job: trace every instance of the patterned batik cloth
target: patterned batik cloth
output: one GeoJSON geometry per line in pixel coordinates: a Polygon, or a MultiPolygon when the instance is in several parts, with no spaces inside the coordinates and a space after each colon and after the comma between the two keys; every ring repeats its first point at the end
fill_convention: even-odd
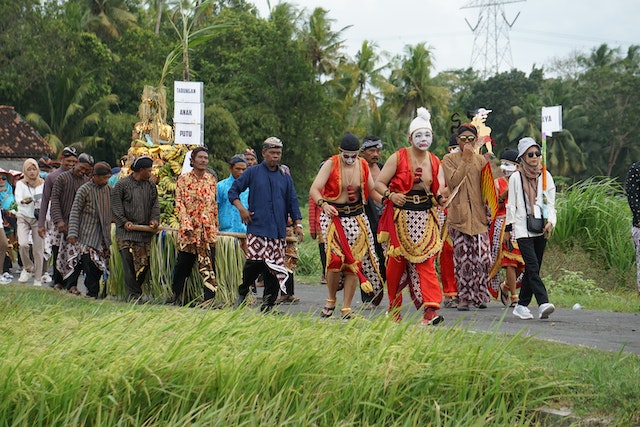
{"type": "Polygon", "coordinates": [[[489,235],[491,246],[491,262],[489,272],[490,285],[489,286],[489,293],[495,298],[499,298],[499,291],[502,281],[500,275],[500,270],[505,267],[510,266],[521,272],[516,279],[516,288],[520,288],[523,275],[524,267],[524,263],[515,237],[515,233],[511,233],[511,249],[503,240],[505,225],[505,216],[496,217],[489,230],[489,235]]]}
{"type": "Polygon", "coordinates": [[[286,295],[286,282],[289,277],[289,273],[285,265],[286,245],[286,239],[274,239],[258,236],[248,233],[247,236],[247,254],[246,259],[250,261],[263,261],[273,273],[279,281],[280,288],[286,295]]]}
{"type": "Polygon", "coordinates": [[[214,266],[212,260],[211,254],[214,248],[208,244],[200,245],[196,245],[192,243],[187,244],[183,243],[178,244],[179,251],[197,255],[198,270],[202,277],[204,286],[214,292],[217,292],[217,283],[214,266]]]}
{"type": "MultiPolygon", "coordinates": [[[[374,251],[374,241],[368,219],[363,213],[359,215],[350,217],[341,217],[340,222],[342,226],[354,258],[361,261],[361,272],[371,284],[373,290],[373,294],[376,295],[383,289],[383,281],[379,269],[377,256],[374,251]]],[[[340,246],[340,239],[335,231],[328,235],[332,221],[323,211],[320,216],[320,225],[324,239],[326,243],[327,259],[327,271],[339,271],[348,270],[345,260],[345,256],[340,246]],[[334,257],[339,257],[342,261],[342,265],[338,268],[329,268],[330,260],[334,257]]]]}
{"type": "Polygon", "coordinates": [[[127,250],[131,253],[133,261],[136,280],[138,279],[138,275],[149,265],[149,258],[151,251],[151,242],[138,242],[127,240],[117,239],[117,246],[119,250],[127,250]]]}
{"type": "Polygon", "coordinates": [[[453,242],[455,273],[460,300],[471,305],[485,304],[489,302],[488,283],[489,283],[490,247],[488,233],[484,233],[476,235],[468,235],[450,227],[449,231],[453,242]]]}
{"type": "MultiPolygon", "coordinates": [[[[434,265],[435,259],[433,259],[439,252],[442,246],[442,242],[440,234],[440,219],[436,210],[416,211],[394,208],[394,216],[395,230],[399,245],[393,248],[391,241],[382,245],[388,257],[402,258],[407,260],[395,292],[400,301],[390,300],[390,303],[396,306],[401,303],[401,293],[405,286],[409,288],[412,301],[417,309],[427,305],[439,308],[442,295],[434,265]],[[425,282],[421,281],[418,268],[425,277],[425,282]]],[[[393,274],[393,266],[390,258],[387,267],[387,284],[389,291],[389,297],[391,300],[394,284],[389,281],[393,274]]]]}
{"type": "Polygon", "coordinates": [[[81,260],[82,255],[89,254],[92,261],[104,274],[109,275],[108,265],[109,255],[109,250],[102,247],[99,250],[86,245],[77,244],[72,244],[67,241],[65,241],[60,247],[56,265],[64,280],[65,279],[69,278],[72,274],[81,260]]]}
{"type": "Polygon", "coordinates": [[[295,233],[295,227],[291,226],[287,226],[287,234],[285,254],[285,265],[289,273],[293,273],[297,267],[299,259],[298,253],[297,242],[297,237],[295,233]]]}

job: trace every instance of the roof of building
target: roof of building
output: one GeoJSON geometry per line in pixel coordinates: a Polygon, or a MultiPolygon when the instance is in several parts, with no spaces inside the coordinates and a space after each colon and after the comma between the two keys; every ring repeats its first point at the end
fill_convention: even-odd
{"type": "Polygon", "coordinates": [[[39,158],[44,155],[51,156],[55,154],[45,139],[28,123],[16,112],[12,106],[0,105],[0,158],[39,158]]]}

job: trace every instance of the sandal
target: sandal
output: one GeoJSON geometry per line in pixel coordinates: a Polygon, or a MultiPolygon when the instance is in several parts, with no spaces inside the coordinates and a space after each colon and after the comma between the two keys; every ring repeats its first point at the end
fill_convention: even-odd
{"type": "Polygon", "coordinates": [[[459,304],[459,300],[458,297],[452,297],[452,298],[445,300],[444,305],[445,308],[457,308],[459,304]]]}
{"type": "Polygon", "coordinates": [[[334,299],[326,299],[327,303],[332,303],[335,305],[332,307],[326,306],[326,305],[322,308],[321,313],[321,318],[327,318],[332,316],[334,312],[336,307],[335,306],[336,300],[334,299]]]}
{"type": "Polygon", "coordinates": [[[72,286],[69,290],[69,294],[70,293],[77,296],[80,295],[81,295],[81,293],[77,288],[76,286],[72,286]]]}
{"type": "Polygon", "coordinates": [[[299,302],[300,300],[300,298],[298,298],[292,295],[284,295],[280,297],[277,302],[279,304],[286,303],[295,304],[299,302]]]}
{"type": "Polygon", "coordinates": [[[518,295],[514,295],[516,294],[512,295],[511,296],[511,302],[509,306],[511,308],[515,308],[519,301],[519,299],[518,295]]]}
{"type": "Polygon", "coordinates": [[[500,295],[500,299],[503,305],[506,306],[509,304],[509,298],[507,294],[504,289],[504,288],[506,285],[505,281],[500,284],[500,290],[499,288],[500,295]]]}
{"type": "Polygon", "coordinates": [[[341,311],[341,318],[344,320],[349,320],[354,318],[355,316],[355,314],[353,313],[351,308],[342,308],[341,311]]]}

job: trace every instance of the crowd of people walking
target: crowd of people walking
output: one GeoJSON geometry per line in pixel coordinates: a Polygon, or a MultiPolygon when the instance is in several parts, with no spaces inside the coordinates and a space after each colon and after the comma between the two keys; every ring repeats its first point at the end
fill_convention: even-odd
{"type": "MultiPolygon", "coordinates": [[[[361,139],[348,132],[341,140],[338,153],[323,161],[309,192],[309,232],[318,243],[323,272],[321,280],[327,287],[327,298],[320,312],[320,317],[354,318],[353,299],[358,291],[366,309],[382,306],[386,289],[388,318],[400,322],[405,287],[425,326],[443,323],[442,307],[464,311],[487,308],[491,294],[513,309],[513,314],[522,319],[534,318],[529,306],[535,296],[539,319],[546,319],[554,310],[540,275],[545,246],[555,224],[555,187],[552,175],[542,167],[540,143],[529,137],[520,140],[517,149],[504,150],[497,164],[491,156],[481,154],[478,130],[472,123],[461,124],[451,136],[448,152],[441,160],[429,150],[434,138],[429,110],[421,107],[407,129],[408,144],[381,163],[382,141],[372,134],[361,139]],[[343,299],[337,315],[339,292],[343,299]],[[494,194],[495,207],[487,197],[494,194]]],[[[7,235],[15,233],[21,269],[18,281],[34,280],[36,287],[48,282],[54,288],[78,295],[78,279],[83,272],[87,298],[101,297],[100,280],[109,274],[112,223],[116,224],[114,245],[120,254],[127,300],[141,301],[149,271],[152,238],[160,224],[158,193],[152,178],[153,158],[143,156],[131,160],[129,176],[114,180],[112,167],[70,147],[63,149],[58,169],[42,177],[37,160],[26,159],[19,179],[0,169],[0,196],[4,232],[0,233],[0,265],[12,256],[7,235]]],[[[220,234],[241,235],[246,258],[236,306],[244,306],[260,282],[264,286],[260,311],[271,314],[278,303],[295,303],[293,279],[297,255],[295,245],[304,239],[302,217],[290,170],[282,162],[283,141],[271,136],[262,144],[261,163],[252,149],[229,159],[229,177],[220,181],[209,169],[209,153],[204,145],[189,152],[190,171],[180,175],[176,182],[177,254],[168,303],[187,306],[197,300],[204,307],[212,306],[218,289],[215,245],[220,234]],[[202,295],[189,295],[185,285],[195,263],[202,278],[202,295]]],[[[0,282],[8,283],[14,279],[6,268],[0,282]]]]}

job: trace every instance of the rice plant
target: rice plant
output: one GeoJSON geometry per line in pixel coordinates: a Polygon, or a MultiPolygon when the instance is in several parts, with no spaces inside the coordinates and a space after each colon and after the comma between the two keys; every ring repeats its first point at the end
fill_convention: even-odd
{"type": "Polygon", "coordinates": [[[558,194],[556,205],[557,209],[557,223],[552,236],[552,242],[569,247],[575,244],[579,244],[588,251],[604,261],[604,269],[612,269],[617,275],[622,275],[634,266],[635,260],[635,249],[630,235],[631,225],[631,213],[621,185],[613,179],[607,178],[591,178],[585,181],[573,185],[563,192],[558,194]]]}
{"type": "Polygon", "coordinates": [[[498,334],[468,334],[465,330],[453,328],[441,331],[390,322],[382,318],[372,321],[361,319],[348,323],[326,322],[306,316],[265,317],[250,310],[210,310],[127,305],[111,301],[91,302],[45,291],[4,287],[0,301],[0,324],[4,325],[0,343],[0,417],[5,425],[79,426],[200,425],[214,426],[313,425],[324,426],[427,425],[442,426],[502,425],[525,426],[534,423],[534,411],[583,387],[568,375],[548,370],[545,364],[532,365],[518,347],[532,340],[518,336],[509,338],[498,334]]]}

